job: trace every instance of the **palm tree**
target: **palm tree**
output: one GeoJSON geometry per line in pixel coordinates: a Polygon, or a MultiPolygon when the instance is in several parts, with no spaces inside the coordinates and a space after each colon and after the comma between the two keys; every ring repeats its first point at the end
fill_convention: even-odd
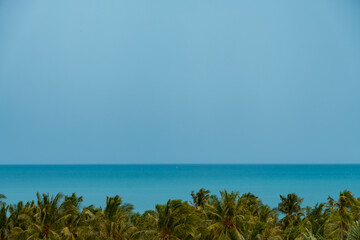
{"type": "Polygon", "coordinates": [[[299,238],[297,237],[302,234],[303,230],[301,224],[302,209],[301,206],[303,199],[298,197],[295,193],[291,193],[286,196],[287,197],[280,195],[281,202],[278,205],[278,206],[277,210],[281,213],[286,215],[281,219],[282,228],[284,232],[284,238],[288,240],[299,238]]]}
{"type": "Polygon", "coordinates": [[[131,239],[132,233],[133,235],[136,229],[131,223],[130,218],[133,207],[131,204],[123,204],[122,199],[117,195],[114,197],[107,197],[105,209],[100,211],[99,220],[101,221],[98,223],[99,229],[100,239],[105,239],[109,240],[122,239],[122,240],[131,239]]]}
{"type": "Polygon", "coordinates": [[[36,213],[36,208],[35,203],[34,201],[28,202],[24,205],[21,201],[16,204],[14,204],[10,205],[9,210],[11,222],[12,229],[11,238],[15,240],[16,239],[27,239],[29,234],[29,229],[35,220],[34,221],[34,216],[36,213]]]}
{"type": "MultiPolygon", "coordinates": [[[[351,210],[357,205],[357,201],[350,191],[346,190],[342,192],[340,192],[340,193],[338,201],[333,201],[334,205],[337,210],[338,222],[340,222],[340,239],[343,240],[345,236],[347,229],[347,228],[350,224],[352,220],[352,214],[351,210]]],[[[330,200],[332,200],[331,197],[330,200]]]]}
{"type": "Polygon", "coordinates": [[[250,214],[255,216],[259,209],[259,208],[262,204],[258,197],[257,198],[254,194],[248,193],[244,193],[239,199],[241,205],[244,206],[241,208],[250,214]]]}
{"type": "Polygon", "coordinates": [[[6,197],[4,194],[0,194],[0,240],[4,240],[8,238],[10,232],[9,219],[7,215],[8,210],[8,206],[6,206],[6,203],[2,201],[2,199],[6,199],[6,197]]]}
{"type": "Polygon", "coordinates": [[[203,209],[203,208],[207,202],[210,196],[210,194],[209,196],[210,190],[206,190],[203,188],[202,188],[196,193],[196,195],[194,191],[191,192],[192,200],[193,198],[192,204],[195,208],[197,210],[203,209]]]}
{"type": "Polygon", "coordinates": [[[45,239],[60,237],[56,230],[60,228],[59,223],[61,221],[61,217],[59,209],[60,200],[64,196],[60,193],[50,197],[49,194],[41,194],[37,193],[37,201],[36,212],[33,217],[33,221],[28,231],[30,235],[28,239],[38,239],[36,238],[45,239]]]}
{"type": "Polygon", "coordinates": [[[145,235],[155,240],[186,240],[195,239],[199,237],[199,233],[196,226],[201,222],[200,218],[198,216],[188,204],[187,202],[183,202],[180,200],[169,200],[166,205],[156,205],[156,209],[154,214],[149,213],[147,218],[155,223],[155,228],[144,231],[145,235]]]}
{"type": "Polygon", "coordinates": [[[303,238],[301,239],[308,240],[321,240],[324,238],[319,237],[321,238],[316,238],[311,232],[307,230],[303,235],[303,238]]]}
{"type": "Polygon", "coordinates": [[[240,214],[245,217],[244,218],[240,227],[241,232],[242,232],[244,237],[249,240],[254,240],[259,238],[262,234],[265,229],[267,224],[263,222],[259,221],[259,216],[260,212],[259,211],[262,205],[262,203],[259,199],[259,198],[254,195],[250,193],[244,193],[239,199],[240,214]]]}
{"type": "Polygon", "coordinates": [[[63,202],[60,207],[61,215],[62,215],[61,222],[62,229],[60,232],[62,239],[71,239],[71,240],[75,239],[79,236],[79,232],[82,219],[81,217],[80,210],[80,205],[83,200],[82,196],[78,198],[74,192],[71,196],[65,196],[65,198],[63,202]]]}
{"type": "Polygon", "coordinates": [[[43,194],[37,194],[37,201],[7,205],[4,202],[0,203],[0,240],[38,240],[42,239],[51,240],[175,240],[296,240],[356,240],[360,240],[360,199],[356,199],[348,190],[340,192],[339,198],[335,200],[329,197],[327,203],[316,204],[313,208],[307,207],[305,213],[301,207],[302,199],[295,194],[280,196],[281,200],[276,209],[272,209],[251,193],[246,193],[240,196],[238,192],[221,191],[219,196],[209,196],[209,191],[201,188],[196,194],[192,192],[192,206],[180,200],[170,200],[164,205],[156,205],[155,211],[151,210],[142,214],[133,212],[133,205],[125,204],[119,196],[107,197],[105,208],[90,206],[82,208],[81,204],[84,198],[78,196],[74,193],[68,196],[43,194]],[[277,216],[283,216],[280,220],[277,216]]]}
{"type": "Polygon", "coordinates": [[[137,228],[135,234],[134,232],[133,238],[136,239],[138,238],[142,240],[145,239],[150,239],[150,237],[154,238],[154,235],[156,235],[155,231],[157,228],[156,221],[153,219],[156,219],[156,212],[152,210],[148,210],[143,213],[144,214],[136,213],[132,214],[130,218],[131,223],[137,228]]]}
{"type": "Polygon", "coordinates": [[[208,227],[209,234],[211,239],[222,239],[237,240],[241,240],[245,239],[243,234],[241,231],[241,227],[244,222],[244,217],[242,213],[241,204],[239,197],[239,192],[232,192],[230,193],[225,190],[220,192],[220,200],[215,196],[211,197],[208,204],[206,204],[206,212],[211,223],[208,227]]]}
{"type": "Polygon", "coordinates": [[[325,205],[324,203],[319,204],[317,203],[314,208],[307,207],[306,212],[306,216],[304,220],[304,224],[306,228],[313,236],[318,238],[323,237],[327,235],[327,224],[329,220],[331,214],[330,209],[324,209],[325,205]]]}
{"type": "Polygon", "coordinates": [[[97,209],[92,206],[94,205],[89,205],[91,206],[84,207],[81,213],[80,214],[80,221],[78,229],[78,235],[79,239],[88,240],[98,240],[100,237],[101,224],[103,224],[103,219],[99,219],[101,215],[102,211],[101,209],[97,209]]]}
{"type": "Polygon", "coordinates": [[[296,222],[299,218],[302,213],[301,202],[302,204],[303,199],[298,197],[295,193],[291,193],[286,196],[280,195],[281,202],[278,205],[278,206],[277,210],[284,214],[285,214],[285,216],[282,220],[285,229],[289,224],[292,224],[296,222]]]}
{"type": "Polygon", "coordinates": [[[262,227],[261,231],[258,232],[258,235],[256,235],[257,239],[267,240],[272,239],[281,239],[281,229],[277,224],[277,214],[275,210],[266,205],[261,205],[258,210],[257,215],[256,213],[257,219],[257,220],[262,227]]]}
{"type": "Polygon", "coordinates": [[[360,222],[358,221],[357,221],[352,225],[351,226],[349,230],[348,236],[348,240],[359,240],[360,238],[360,222]]]}
{"type": "Polygon", "coordinates": [[[4,205],[2,205],[0,209],[0,240],[4,240],[8,239],[8,238],[10,234],[11,228],[10,224],[10,220],[7,215],[8,211],[8,206],[4,205]]]}

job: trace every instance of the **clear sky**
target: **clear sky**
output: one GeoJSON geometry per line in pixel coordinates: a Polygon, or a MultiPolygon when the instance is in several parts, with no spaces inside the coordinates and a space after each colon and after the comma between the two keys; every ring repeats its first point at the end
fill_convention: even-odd
{"type": "Polygon", "coordinates": [[[180,0],[36,0],[32,1],[0,0],[0,164],[145,163],[360,163],[360,2],[356,0],[341,1],[337,0],[180,0]]]}

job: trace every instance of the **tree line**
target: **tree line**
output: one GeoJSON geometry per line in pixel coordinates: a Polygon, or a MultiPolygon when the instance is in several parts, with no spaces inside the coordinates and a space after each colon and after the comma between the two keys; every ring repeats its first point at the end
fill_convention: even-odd
{"type": "Polygon", "coordinates": [[[106,198],[106,203],[104,207],[82,206],[83,197],[74,194],[64,196],[60,193],[56,195],[42,194],[37,193],[37,200],[12,204],[5,204],[6,196],[0,193],[0,240],[46,239],[51,240],[126,240],[130,239],[139,240],[326,240],[360,240],[360,198],[356,198],[351,192],[346,190],[340,193],[338,197],[334,198],[329,197],[325,203],[319,203],[312,207],[302,207],[303,199],[293,193],[281,197],[277,208],[271,208],[254,195],[250,193],[240,194],[236,192],[221,191],[219,195],[211,195],[209,190],[201,189],[191,193],[192,201],[170,200],[165,204],[156,206],[154,210],[148,210],[141,214],[136,212],[131,204],[124,203],[118,195],[106,198]]]}

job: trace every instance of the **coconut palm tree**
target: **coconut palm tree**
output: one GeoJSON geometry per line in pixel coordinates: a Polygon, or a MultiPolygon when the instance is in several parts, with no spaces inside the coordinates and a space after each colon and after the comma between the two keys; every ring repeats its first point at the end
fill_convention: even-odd
{"type": "Polygon", "coordinates": [[[277,209],[281,214],[285,214],[285,215],[281,220],[280,222],[282,226],[282,228],[284,232],[284,238],[288,240],[296,239],[297,237],[301,235],[304,230],[301,225],[301,216],[303,215],[301,205],[303,199],[298,197],[295,193],[291,193],[286,196],[280,195],[281,202],[278,204],[278,208],[277,209]]]}
{"type": "Polygon", "coordinates": [[[28,202],[24,205],[21,201],[16,204],[13,204],[9,206],[9,211],[10,215],[9,218],[11,219],[12,231],[11,238],[15,240],[19,240],[26,239],[28,238],[30,226],[32,225],[34,221],[34,217],[36,213],[36,205],[34,201],[28,202]]]}
{"type": "Polygon", "coordinates": [[[330,209],[326,209],[324,203],[320,203],[320,204],[317,203],[314,208],[307,207],[306,210],[306,217],[305,217],[303,222],[306,229],[315,237],[319,238],[328,235],[327,229],[327,225],[329,221],[330,217],[331,214],[330,209]]]}
{"type": "Polygon", "coordinates": [[[333,234],[336,235],[340,232],[340,239],[342,240],[344,239],[347,232],[347,227],[351,224],[352,220],[352,210],[358,205],[357,201],[350,191],[346,190],[344,191],[339,193],[339,198],[336,202],[331,198],[329,198],[329,202],[333,202],[335,210],[333,214],[333,221],[338,224],[335,225],[340,226],[340,229],[336,228],[333,232],[333,234]]]}
{"type": "Polygon", "coordinates": [[[358,221],[357,221],[353,224],[352,224],[349,230],[348,236],[348,240],[359,240],[360,238],[360,222],[358,221]]]}
{"type": "Polygon", "coordinates": [[[7,214],[8,213],[8,209],[9,207],[4,204],[0,208],[0,240],[7,240],[9,236],[11,231],[10,220],[7,214]]]}
{"type": "Polygon", "coordinates": [[[220,192],[220,200],[215,196],[210,197],[208,205],[206,203],[206,212],[208,217],[211,221],[211,224],[208,226],[209,236],[210,239],[222,239],[237,240],[241,240],[245,239],[244,234],[241,230],[241,226],[245,223],[243,212],[239,198],[239,193],[233,191],[229,193],[225,190],[220,192]]]}
{"type": "Polygon", "coordinates": [[[320,237],[318,238],[313,235],[310,231],[305,231],[307,232],[303,233],[303,238],[301,239],[308,240],[321,240],[324,238],[320,237]]]}
{"type": "Polygon", "coordinates": [[[101,227],[100,227],[103,222],[102,217],[100,221],[100,217],[103,210],[95,208],[91,204],[90,206],[84,207],[81,213],[80,214],[80,221],[78,229],[78,235],[79,239],[84,240],[96,240],[100,239],[101,234],[100,233],[101,227]]]}
{"type": "Polygon", "coordinates": [[[301,207],[302,199],[295,194],[280,197],[281,201],[276,209],[272,209],[251,193],[246,193],[240,196],[238,192],[221,191],[219,196],[209,196],[208,190],[200,189],[196,194],[192,192],[193,201],[192,206],[180,200],[170,200],[164,205],[156,205],[155,210],[149,210],[142,214],[133,212],[133,207],[129,204],[124,204],[119,196],[107,197],[105,208],[90,206],[82,208],[81,204],[83,199],[74,194],[62,197],[61,193],[54,196],[47,194],[37,194],[37,200],[25,203],[21,202],[9,205],[0,202],[0,240],[38,240],[42,239],[53,240],[165,240],[286,240],[360,240],[360,199],[356,199],[348,190],[341,192],[337,201],[329,197],[327,203],[316,204],[313,208],[307,207],[305,212],[301,207]]]}
{"type": "Polygon", "coordinates": [[[54,196],[50,196],[49,194],[41,194],[37,193],[37,200],[36,213],[32,217],[33,222],[30,225],[28,231],[27,229],[29,235],[28,239],[46,239],[59,238],[58,230],[60,226],[61,218],[62,217],[59,210],[60,200],[62,199],[63,195],[60,193],[54,196]]]}
{"type": "Polygon", "coordinates": [[[285,214],[284,218],[282,220],[283,225],[284,223],[284,228],[286,228],[289,224],[293,224],[297,221],[298,221],[300,216],[302,215],[302,211],[301,204],[303,201],[303,199],[298,197],[295,193],[291,193],[286,196],[280,195],[281,202],[278,204],[278,208],[276,209],[279,211],[283,214],[285,214]]]}
{"type": "Polygon", "coordinates": [[[148,220],[155,222],[155,228],[144,231],[144,235],[150,239],[159,240],[186,240],[197,239],[200,237],[200,233],[197,228],[197,225],[201,224],[201,220],[198,215],[194,212],[192,207],[190,207],[188,203],[180,200],[169,200],[166,205],[156,205],[156,209],[154,214],[148,213],[148,220]]]}
{"type": "Polygon", "coordinates": [[[250,193],[244,193],[239,199],[239,205],[240,213],[244,218],[240,227],[240,230],[243,234],[246,239],[253,240],[258,239],[266,228],[266,223],[260,221],[259,219],[260,209],[262,205],[262,203],[259,199],[259,198],[254,195],[250,193]]]}
{"type": "Polygon", "coordinates": [[[83,200],[82,196],[78,198],[74,192],[71,196],[65,196],[65,198],[59,209],[61,213],[62,217],[61,218],[61,224],[62,228],[60,231],[60,235],[63,240],[68,239],[70,240],[77,239],[80,230],[82,218],[80,212],[80,205],[83,200]]]}
{"type": "Polygon", "coordinates": [[[131,204],[124,204],[121,198],[117,195],[114,197],[107,197],[105,209],[100,211],[98,218],[100,221],[98,222],[99,232],[100,236],[99,239],[115,240],[122,240],[131,239],[132,233],[133,235],[136,229],[131,223],[130,218],[133,207],[131,204]]]}
{"type": "Polygon", "coordinates": [[[278,226],[277,221],[278,221],[277,214],[276,210],[270,208],[269,206],[265,205],[261,205],[258,210],[257,216],[257,220],[262,226],[262,231],[261,231],[256,235],[257,239],[266,240],[272,239],[273,240],[280,240],[281,238],[281,234],[282,232],[280,226],[278,226]]]}
{"type": "Polygon", "coordinates": [[[210,194],[209,196],[210,190],[206,190],[203,188],[202,188],[196,193],[196,195],[194,191],[191,192],[192,199],[193,201],[191,202],[195,209],[199,211],[199,210],[203,209],[208,200],[210,196],[210,194]]]}

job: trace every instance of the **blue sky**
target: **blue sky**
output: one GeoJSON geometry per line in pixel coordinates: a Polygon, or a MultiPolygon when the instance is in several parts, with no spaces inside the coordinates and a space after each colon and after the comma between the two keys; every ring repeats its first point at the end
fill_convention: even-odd
{"type": "Polygon", "coordinates": [[[232,0],[183,0],[115,0],[98,1],[88,0],[42,0],[26,1],[0,0],[0,164],[145,163],[360,163],[360,5],[359,1],[311,0],[246,1],[232,0]]]}

